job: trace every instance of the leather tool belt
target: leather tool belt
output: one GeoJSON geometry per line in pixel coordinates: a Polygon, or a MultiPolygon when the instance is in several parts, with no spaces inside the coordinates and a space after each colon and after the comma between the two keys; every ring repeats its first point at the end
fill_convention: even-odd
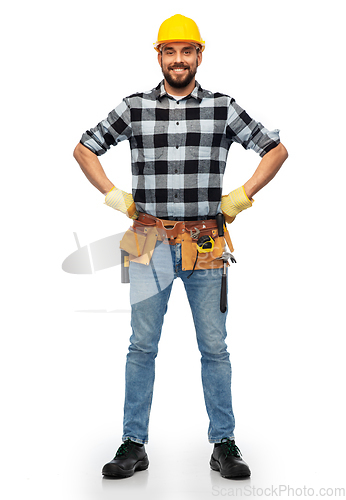
{"type": "Polygon", "coordinates": [[[133,226],[125,233],[123,238],[120,243],[120,248],[129,253],[129,260],[146,265],[149,264],[157,242],[160,241],[165,244],[175,245],[179,242],[182,246],[182,270],[192,270],[196,259],[197,247],[197,240],[204,235],[208,235],[212,237],[215,242],[212,252],[200,254],[195,269],[204,269],[219,268],[223,267],[223,261],[215,259],[221,256],[224,250],[226,240],[231,252],[234,250],[227,229],[225,231],[225,237],[219,237],[216,219],[192,221],[176,221],[160,219],[148,214],[140,213],[138,219],[133,221],[133,226]]]}

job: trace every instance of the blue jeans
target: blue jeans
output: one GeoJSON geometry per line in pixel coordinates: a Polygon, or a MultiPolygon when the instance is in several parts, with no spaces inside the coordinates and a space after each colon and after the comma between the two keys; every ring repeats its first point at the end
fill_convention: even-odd
{"type": "Polygon", "coordinates": [[[218,443],[224,438],[234,438],[234,417],[232,407],[231,384],[231,366],[225,340],[227,334],[225,325],[227,313],[220,313],[220,296],[222,269],[195,270],[191,277],[187,278],[192,271],[182,271],[181,262],[181,244],[171,245],[159,243],[155,249],[151,262],[148,266],[134,262],[130,262],[130,278],[131,320],[132,332],[126,364],[126,377],[123,431],[123,440],[130,439],[139,443],[148,443],[148,430],[155,375],[155,362],[164,318],[174,279],[178,277],[183,281],[191,309],[196,331],[198,347],[201,354],[201,369],[204,398],[209,420],[208,438],[210,443],[218,443]]]}

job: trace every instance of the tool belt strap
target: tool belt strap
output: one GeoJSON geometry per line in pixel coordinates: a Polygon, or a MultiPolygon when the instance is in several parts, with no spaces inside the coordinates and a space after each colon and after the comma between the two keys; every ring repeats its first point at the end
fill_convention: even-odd
{"type": "Polygon", "coordinates": [[[134,228],[144,225],[153,227],[156,226],[158,232],[163,239],[167,238],[170,244],[175,244],[175,240],[178,236],[191,231],[193,232],[197,230],[203,232],[203,231],[217,228],[216,220],[212,219],[208,220],[186,221],[176,221],[160,219],[148,214],[140,213],[138,219],[134,220],[134,228]]]}
{"type": "Polygon", "coordinates": [[[224,229],[224,236],[225,238],[230,251],[230,252],[234,252],[234,248],[231,240],[230,235],[226,226],[225,224],[224,229]]]}

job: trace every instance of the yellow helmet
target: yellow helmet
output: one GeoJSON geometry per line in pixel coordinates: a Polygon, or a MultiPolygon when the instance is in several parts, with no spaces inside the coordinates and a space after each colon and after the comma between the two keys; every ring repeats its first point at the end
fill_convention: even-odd
{"type": "Polygon", "coordinates": [[[202,51],[205,49],[205,43],[202,39],[197,24],[193,20],[180,14],[177,14],[165,20],[161,25],[159,29],[157,41],[154,45],[154,47],[160,53],[160,45],[170,42],[188,41],[199,45],[202,51]]]}

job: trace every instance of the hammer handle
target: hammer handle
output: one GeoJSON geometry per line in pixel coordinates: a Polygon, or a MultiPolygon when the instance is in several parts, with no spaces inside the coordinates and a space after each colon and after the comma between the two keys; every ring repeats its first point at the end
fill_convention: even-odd
{"type": "Polygon", "coordinates": [[[218,235],[219,237],[224,236],[224,217],[222,213],[218,213],[216,216],[216,220],[218,229],[218,235]]]}
{"type": "Polygon", "coordinates": [[[223,273],[222,278],[221,288],[220,303],[220,311],[223,313],[225,313],[227,309],[227,275],[223,273]]]}

